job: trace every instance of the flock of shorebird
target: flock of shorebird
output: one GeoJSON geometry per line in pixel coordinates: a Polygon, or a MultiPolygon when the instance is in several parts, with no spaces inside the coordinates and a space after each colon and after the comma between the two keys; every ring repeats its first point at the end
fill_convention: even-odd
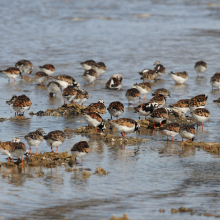
{"type": "MultiPolygon", "coordinates": [[[[139,120],[141,115],[146,118],[149,114],[154,122],[154,129],[156,123],[160,123],[160,128],[167,137],[167,141],[169,136],[174,137],[179,134],[184,138],[193,140],[196,134],[196,131],[193,125],[187,125],[181,126],[177,123],[173,123],[162,125],[162,121],[166,120],[173,109],[185,114],[190,111],[193,118],[197,123],[202,123],[202,129],[204,124],[210,117],[210,112],[205,107],[208,96],[203,93],[190,99],[179,100],[178,102],[169,106],[169,108],[163,108],[166,102],[166,98],[171,95],[169,90],[162,88],[154,91],[152,99],[147,103],[140,104],[134,108],[135,112],[139,113],[139,120]]],[[[88,92],[80,88],[80,84],[72,77],[67,75],[52,76],[56,70],[52,64],[46,64],[39,67],[41,71],[36,73],[34,76],[35,81],[42,84],[48,80],[52,79],[47,86],[50,97],[62,91],[64,103],[68,102],[81,105],[88,100],[89,96],[88,92]]],[[[65,140],[65,136],[64,132],[60,130],[52,131],[45,135],[44,129],[37,129],[36,131],[28,133],[24,138],[28,142],[30,153],[26,148],[24,143],[20,142],[20,138],[15,138],[11,141],[0,143],[0,151],[8,156],[8,160],[14,157],[23,159],[23,155],[31,154],[31,147],[35,146],[37,155],[38,147],[45,138],[47,144],[53,152],[53,147],[56,147],[56,154],[58,148],[65,140]]],[[[145,100],[147,95],[151,90],[151,84],[145,81],[155,80],[163,76],[166,72],[165,67],[159,61],[155,61],[155,69],[144,69],[139,73],[143,82],[134,84],[132,88],[127,90],[125,95],[130,106],[130,100],[135,105],[135,101],[141,98],[140,96],[143,95],[145,100]]],[[[112,125],[125,137],[125,133],[137,131],[140,133],[140,126],[137,121],[130,118],[117,118],[124,113],[124,105],[119,101],[110,103],[107,109],[111,116],[108,122],[112,125]],[[112,120],[114,116],[117,120],[112,120]]],[[[98,131],[104,132],[106,128],[102,116],[107,111],[102,98],[97,103],[93,103],[83,110],[83,116],[88,125],[88,129],[94,126],[97,133],[98,131]]],[[[102,62],[97,63],[91,59],[80,63],[85,71],[83,75],[87,83],[92,83],[106,71],[106,65],[102,62]]],[[[23,74],[29,75],[33,70],[33,66],[31,62],[27,60],[20,60],[14,66],[0,72],[9,78],[15,79],[23,74]]],[[[15,117],[20,113],[24,114],[25,111],[30,109],[32,104],[30,99],[25,95],[13,96],[10,101],[5,101],[15,113],[15,117]]],[[[80,141],[72,147],[71,152],[75,157],[82,157],[89,152],[89,144],[84,140],[80,141]]],[[[107,82],[105,86],[108,89],[120,90],[122,86],[122,74],[114,74],[107,82]]],[[[188,79],[188,73],[185,71],[175,73],[171,72],[170,75],[176,84],[184,84],[188,79]]],[[[207,68],[207,64],[203,61],[198,61],[194,67],[198,75],[205,72],[207,68]]],[[[211,85],[220,89],[220,73],[216,73],[211,79],[211,85]]],[[[213,101],[220,106],[220,99],[213,101]]]]}

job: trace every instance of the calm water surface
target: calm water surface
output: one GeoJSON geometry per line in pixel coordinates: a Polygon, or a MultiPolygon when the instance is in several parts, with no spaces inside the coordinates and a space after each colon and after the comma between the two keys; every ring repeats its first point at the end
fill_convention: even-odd
{"type": "MultiPolygon", "coordinates": [[[[219,142],[219,109],[212,101],[220,96],[219,90],[212,91],[209,80],[214,73],[219,70],[220,18],[219,2],[178,0],[132,1],[121,0],[103,1],[99,0],[89,1],[63,1],[59,0],[35,1],[20,0],[16,1],[9,0],[0,2],[1,13],[0,14],[1,49],[0,70],[12,66],[20,59],[30,59],[35,67],[33,73],[39,71],[38,66],[47,63],[54,63],[56,70],[55,75],[66,74],[73,76],[90,95],[86,105],[103,98],[107,107],[111,101],[120,100],[126,106],[124,116],[138,120],[138,115],[133,114],[133,108],[128,108],[124,93],[136,82],[140,82],[138,71],[147,68],[152,68],[155,61],[159,59],[169,72],[188,71],[189,79],[184,86],[176,86],[168,74],[152,85],[152,91],[164,87],[171,91],[171,98],[166,99],[168,104],[174,103],[180,99],[188,98],[205,92],[209,97],[207,107],[211,113],[210,121],[205,124],[204,131],[199,131],[195,141],[219,142]],[[82,77],[83,71],[79,63],[89,59],[106,62],[107,70],[101,80],[97,80],[94,85],[85,85],[82,77]],[[112,74],[121,73],[124,77],[122,91],[109,91],[104,89],[105,83],[112,74]],[[195,62],[202,59],[208,63],[208,69],[204,78],[197,78],[193,67],[195,62]]],[[[127,212],[129,219],[207,219],[201,216],[186,214],[171,214],[170,209],[185,206],[197,210],[197,213],[208,213],[219,214],[220,196],[220,162],[219,157],[210,155],[202,151],[194,150],[182,151],[178,144],[181,139],[178,135],[173,143],[166,144],[164,136],[147,131],[139,136],[150,140],[145,143],[135,146],[120,146],[108,145],[96,137],[85,137],[91,147],[91,152],[84,160],[83,168],[88,168],[92,174],[99,165],[111,173],[101,178],[95,175],[83,180],[80,169],[69,174],[64,166],[50,169],[25,167],[24,172],[34,174],[42,169],[45,174],[44,178],[26,178],[20,174],[17,179],[11,178],[2,179],[2,174],[17,173],[17,169],[0,168],[1,178],[1,196],[0,215],[1,219],[101,219],[109,219],[112,215],[121,216],[127,212]],[[165,213],[158,212],[161,208],[166,209],[165,213]]],[[[14,94],[20,95],[24,93],[32,100],[31,112],[60,106],[63,102],[61,95],[57,98],[49,99],[46,87],[40,87],[34,83],[19,80],[10,83],[1,75],[1,100],[0,117],[11,118],[13,114],[5,103],[14,94]]],[[[24,142],[24,135],[40,127],[47,132],[57,129],[74,128],[87,125],[81,117],[66,118],[62,117],[45,117],[29,116],[29,111],[25,113],[27,119],[23,121],[7,121],[0,124],[1,141],[7,141],[18,135],[24,142]]],[[[83,138],[79,135],[72,134],[59,149],[59,152],[65,151],[83,138]]],[[[44,141],[39,147],[39,151],[49,151],[49,148],[44,141]]],[[[5,161],[5,156],[0,154],[0,161],[5,161]]],[[[106,113],[103,119],[108,119],[110,114],[106,113]]],[[[147,99],[152,98],[149,93],[147,99]]]]}

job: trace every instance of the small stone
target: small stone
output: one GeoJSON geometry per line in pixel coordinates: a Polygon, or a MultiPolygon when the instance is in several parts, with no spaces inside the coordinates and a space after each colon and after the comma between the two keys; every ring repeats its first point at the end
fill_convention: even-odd
{"type": "Polygon", "coordinates": [[[83,170],[82,172],[83,174],[83,178],[88,178],[92,175],[87,171],[83,170]]]}
{"type": "Polygon", "coordinates": [[[180,212],[179,211],[179,210],[172,208],[171,211],[172,214],[180,212]]]}
{"type": "Polygon", "coordinates": [[[109,172],[105,171],[103,168],[99,167],[98,167],[95,172],[94,174],[99,175],[108,175],[109,172]]]}
{"type": "Polygon", "coordinates": [[[159,209],[159,211],[160,213],[164,213],[165,211],[165,209],[159,209]]]}

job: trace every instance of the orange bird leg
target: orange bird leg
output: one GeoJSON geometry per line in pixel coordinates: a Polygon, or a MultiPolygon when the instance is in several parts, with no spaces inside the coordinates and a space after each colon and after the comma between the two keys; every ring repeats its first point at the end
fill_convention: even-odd
{"type": "Polygon", "coordinates": [[[101,80],[101,76],[99,76],[99,80],[101,80]]]}
{"type": "Polygon", "coordinates": [[[42,87],[42,82],[40,84],[42,87]]]}
{"type": "Polygon", "coordinates": [[[24,111],[23,113],[23,119],[24,117],[24,111]]]}
{"type": "Polygon", "coordinates": [[[31,147],[28,149],[30,150],[30,154],[32,154],[31,151],[31,147]]]}
{"type": "Polygon", "coordinates": [[[133,103],[133,106],[135,106],[135,103],[133,103]]]}
{"type": "Polygon", "coordinates": [[[163,126],[160,121],[160,127],[164,127],[163,126]]]}
{"type": "Polygon", "coordinates": [[[144,95],[144,100],[146,100],[146,97],[144,95]]]}
{"type": "Polygon", "coordinates": [[[173,142],[173,138],[172,136],[172,140],[173,142]]]}
{"type": "Polygon", "coordinates": [[[21,159],[21,165],[23,165],[23,156],[21,159]]]}
{"type": "Polygon", "coordinates": [[[51,152],[54,152],[52,148],[51,146],[51,152]]]}
{"type": "Polygon", "coordinates": [[[12,158],[12,163],[14,163],[14,158],[12,158]]]}
{"type": "Polygon", "coordinates": [[[139,97],[139,101],[141,98],[142,97],[139,97]]]}
{"type": "Polygon", "coordinates": [[[14,82],[16,82],[15,78],[14,77],[14,82]]]}
{"type": "Polygon", "coordinates": [[[81,165],[83,165],[83,159],[81,159],[81,165]]]}
{"type": "Polygon", "coordinates": [[[123,133],[121,132],[122,137],[123,137],[123,133]]]}
{"type": "Polygon", "coordinates": [[[202,131],[203,129],[203,122],[202,124],[202,131]]]}
{"type": "Polygon", "coordinates": [[[76,156],[75,158],[75,164],[77,161],[76,156]]]}
{"type": "Polygon", "coordinates": [[[154,123],[154,129],[156,129],[155,122],[154,123]]]}
{"type": "Polygon", "coordinates": [[[130,102],[128,102],[128,106],[130,106],[130,102]]]}
{"type": "Polygon", "coordinates": [[[88,126],[89,131],[90,129],[89,124],[88,126]]]}
{"type": "Polygon", "coordinates": [[[56,147],[56,154],[58,150],[58,147],[56,147]]]}
{"type": "Polygon", "coordinates": [[[36,148],[36,154],[38,154],[38,148],[36,148]]]}
{"type": "Polygon", "coordinates": [[[126,137],[125,132],[124,133],[124,137],[126,137]]]}
{"type": "Polygon", "coordinates": [[[95,130],[97,134],[97,128],[95,126],[95,130]]]}
{"type": "Polygon", "coordinates": [[[186,118],[186,114],[185,112],[185,116],[186,118]]]}
{"type": "Polygon", "coordinates": [[[9,157],[8,156],[7,161],[9,161],[9,157]]]}
{"type": "Polygon", "coordinates": [[[29,73],[27,73],[27,77],[29,78],[29,73]]]}
{"type": "Polygon", "coordinates": [[[71,102],[73,105],[73,100],[71,102]]]}

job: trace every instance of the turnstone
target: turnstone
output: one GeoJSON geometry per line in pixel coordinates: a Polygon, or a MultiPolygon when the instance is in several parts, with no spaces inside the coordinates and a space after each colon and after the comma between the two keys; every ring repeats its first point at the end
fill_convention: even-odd
{"type": "Polygon", "coordinates": [[[120,90],[122,86],[122,85],[121,81],[117,78],[112,77],[107,81],[106,86],[107,89],[120,90]]]}
{"type": "Polygon", "coordinates": [[[59,83],[60,85],[61,86],[65,88],[68,86],[72,86],[75,82],[75,79],[72,77],[68,75],[61,75],[57,76],[51,78],[55,79],[53,80],[59,83]]]}
{"type": "Polygon", "coordinates": [[[49,93],[49,97],[53,97],[53,95],[54,93],[56,98],[56,94],[60,92],[61,90],[62,92],[62,89],[59,83],[57,82],[52,81],[48,83],[50,84],[47,85],[47,89],[49,93]]]}
{"type": "Polygon", "coordinates": [[[190,110],[189,107],[190,99],[182,99],[184,100],[180,100],[176,103],[172,105],[169,106],[172,108],[174,108],[185,114],[186,117],[186,113],[190,110]]]}
{"type": "Polygon", "coordinates": [[[42,72],[37,72],[34,76],[35,81],[39,83],[40,83],[41,87],[42,85],[42,83],[48,80],[48,75],[46,73],[42,72]]]}
{"type": "Polygon", "coordinates": [[[82,156],[83,157],[87,154],[89,153],[90,149],[88,143],[84,140],[81,141],[75,144],[74,145],[71,149],[71,153],[73,156],[74,158],[75,156],[75,163],[76,161],[76,157],[78,157],[82,158],[81,161],[81,165],[83,164],[83,160],[82,156]]]}
{"type": "Polygon", "coordinates": [[[204,73],[206,71],[207,67],[207,65],[205,61],[199,61],[195,63],[194,69],[195,69],[197,73],[197,77],[199,73],[202,73],[203,75],[201,76],[204,76],[204,73]]]}
{"type": "Polygon", "coordinates": [[[145,69],[140,72],[138,73],[142,76],[141,77],[140,79],[144,81],[144,80],[148,80],[149,81],[157,79],[157,73],[154,71],[149,69],[145,69]]]}
{"type": "Polygon", "coordinates": [[[96,71],[97,75],[98,77],[99,75],[99,79],[101,79],[101,75],[105,73],[106,71],[106,67],[104,63],[103,62],[99,62],[97,63],[96,63],[91,67],[96,71]]]}
{"type": "Polygon", "coordinates": [[[214,74],[216,75],[212,76],[210,82],[212,86],[213,87],[211,88],[216,87],[220,90],[220,74],[214,74]]]}
{"type": "Polygon", "coordinates": [[[29,77],[29,73],[30,75],[33,70],[33,64],[28,60],[21,60],[19,61],[15,64],[15,67],[19,68],[22,74],[27,74],[28,78],[29,77]]]}
{"type": "Polygon", "coordinates": [[[128,105],[129,107],[130,103],[129,101],[133,101],[133,107],[135,105],[135,101],[140,97],[140,93],[137,89],[133,87],[133,88],[127,90],[126,94],[125,95],[128,101],[128,105]]]}
{"type": "Polygon", "coordinates": [[[0,152],[8,156],[8,161],[12,156],[12,160],[14,163],[14,157],[19,158],[21,158],[21,164],[23,164],[23,155],[28,155],[29,153],[24,143],[20,142],[20,139],[16,137],[11,140],[13,141],[2,142],[0,145],[0,152]]]}
{"type": "Polygon", "coordinates": [[[13,78],[15,83],[15,80],[16,82],[15,78],[22,75],[21,71],[16,67],[11,67],[9,68],[5,69],[7,70],[0,70],[0,73],[3,73],[6,77],[7,75],[8,81],[10,81],[10,78],[13,78]]]}
{"type": "Polygon", "coordinates": [[[124,138],[125,136],[126,138],[125,133],[135,132],[133,131],[138,131],[140,134],[140,126],[135,120],[128,118],[119,118],[121,119],[113,120],[109,119],[110,124],[111,124],[116,128],[118,132],[121,132],[121,134],[124,138]]]}
{"type": "Polygon", "coordinates": [[[193,111],[198,108],[205,108],[208,97],[208,96],[204,94],[199,94],[201,95],[198,95],[190,99],[189,106],[190,110],[193,111]]]}
{"type": "Polygon", "coordinates": [[[90,113],[83,112],[82,116],[83,116],[88,125],[89,130],[91,126],[92,127],[96,127],[95,128],[97,134],[97,126],[103,133],[106,128],[104,124],[104,122],[101,116],[97,113],[93,112],[88,112],[90,113]]]}
{"type": "Polygon", "coordinates": [[[155,96],[151,99],[150,99],[149,103],[157,103],[158,104],[158,108],[160,108],[164,106],[166,102],[166,98],[163,96],[165,95],[159,94],[155,96]]]}
{"type": "Polygon", "coordinates": [[[92,69],[92,66],[94,66],[95,62],[94,60],[88,60],[84,62],[79,63],[82,65],[82,66],[84,70],[88,70],[92,69]]]}
{"type": "Polygon", "coordinates": [[[6,102],[8,105],[9,103],[11,110],[12,108],[14,112],[18,112],[23,113],[23,118],[24,116],[24,112],[27,110],[29,110],[32,104],[30,99],[26,95],[22,95],[20,96],[13,96],[11,100],[6,102]]]}
{"type": "Polygon", "coordinates": [[[160,123],[160,127],[161,126],[164,126],[161,123],[163,121],[167,119],[170,112],[171,114],[172,110],[173,109],[165,108],[159,108],[155,109],[151,114],[151,117],[154,122],[154,128],[156,128],[155,123],[156,121],[156,123],[160,123]]]}
{"type": "Polygon", "coordinates": [[[74,104],[84,105],[82,104],[87,101],[89,97],[89,96],[88,92],[82,89],[78,89],[77,92],[77,93],[76,97],[72,100],[74,104]]]}
{"type": "Polygon", "coordinates": [[[139,115],[139,119],[140,121],[140,116],[145,116],[145,120],[146,120],[146,116],[150,115],[154,110],[154,109],[158,108],[158,104],[156,103],[146,103],[142,104],[138,105],[140,106],[134,107],[135,111],[136,114],[138,111],[139,115]]]}
{"type": "Polygon", "coordinates": [[[49,77],[53,75],[55,71],[55,67],[51,64],[46,64],[42,66],[39,66],[40,70],[48,75],[49,77]]]}
{"type": "Polygon", "coordinates": [[[77,89],[73,86],[69,86],[67,87],[63,90],[63,91],[62,95],[64,100],[64,105],[65,103],[65,101],[72,102],[73,105],[73,99],[76,97],[77,93],[77,89]]]}
{"type": "Polygon", "coordinates": [[[193,141],[196,134],[196,131],[193,125],[183,125],[185,126],[181,127],[180,132],[181,138],[182,136],[182,140],[183,142],[183,138],[190,139],[192,141],[193,141]]]}
{"type": "Polygon", "coordinates": [[[26,137],[24,137],[27,142],[29,146],[30,152],[31,154],[31,146],[35,146],[36,148],[36,155],[38,151],[38,147],[42,142],[44,138],[43,135],[46,134],[43,129],[40,128],[36,130],[36,131],[28,133],[28,134],[24,136],[26,137]]]}
{"type": "Polygon", "coordinates": [[[184,71],[182,72],[173,73],[172,70],[170,74],[172,78],[176,84],[181,84],[185,83],[188,79],[188,72],[184,71]]]}
{"type": "Polygon", "coordinates": [[[96,79],[98,75],[97,74],[95,70],[93,69],[89,69],[91,70],[86,70],[83,75],[86,81],[86,82],[93,83],[94,83],[94,82],[96,79]]]}
{"type": "Polygon", "coordinates": [[[203,123],[207,121],[208,121],[208,120],[210,117],[210,113],[207,109],[203,108],[197,108],[199,109],[195,109],[192,113],[191,111],[191,114],[193,118],[197,123],[197,127],[198,127],[198,123],[202,123],[202,131],[203,129],[203,123]]]}
{"type": "Polygon", "coordinates": [[[214,103],[218,105],[219,108],[220,106],[220,98],[216,99],[218,100],[213,100],[214,103]]]}
{"type": "Polygon", "coordinates": [[[113,115],[114,118],[115,116],[117,120],[119,116],[123,114],[124,110],[124,106],[121,102],[117,101],[110,103],[107,109],[110,115],[111,115],[111,120],[113,115]]]}
{"type": "Polygon", "coordinates": [[[155,65],[154,71],[156,72],[158,77],[162,77],[166,72],[166,70],[164,66],[159,62],[161,61],[156,61],[154,65],[155,65]]]}
{"type": "Polygon", "coordinates": [[[65,141],[66,137],[64,132],[60,130],[54,130],[56,131],[52,131],[48,133],[48,134],[44,136],[44,138],[46,141],[48,146],[51,147],[51,151],[53,152],[53,147],[56,147],[56,152],[57,154],[58,147],[65,141]]]}
{"type": "Polygon", "coordinates": [[[146,100],[146,94],[147,94],[151,91],[151,87],[150,83],[146,82],[141,83],[137,84],[137,83],[133,85],[137,88],[136,89],[140,92],[140,95],[144,95],[144,100],[146,100]]]}
{"type": "Polygon", "coordinates": [[[105,115],[106,109],[106,108],[104,104],[104,102],[101,98],[100,100],[99,98],[98,103],[92,103],[86,108],[82,110],[86,113],[90,113],[95,112],[99,114],[101,117],[104,113],[105,115]]]}
{"type": "Polygon", "coordinates": [[[180,130],[180,125],[177,123],[172,123],[164,125],[165,126],[160,128],[160,130],[164,131],[163,132],[167,137],[167,141],[169,141],[168,138],[169,135],[170,137],[171,135],[172,139],[173,142],[173,138],[177,135],[179,134],[180,130]]]}
{"type": "Polygon", "coordinates": [[[162,94],[166,99],[169,95],[170,98],[170,91],[164,88],[159,88],[161,89],[158,89],[151,95],[155,96],[159,94],[162,94]]]}

